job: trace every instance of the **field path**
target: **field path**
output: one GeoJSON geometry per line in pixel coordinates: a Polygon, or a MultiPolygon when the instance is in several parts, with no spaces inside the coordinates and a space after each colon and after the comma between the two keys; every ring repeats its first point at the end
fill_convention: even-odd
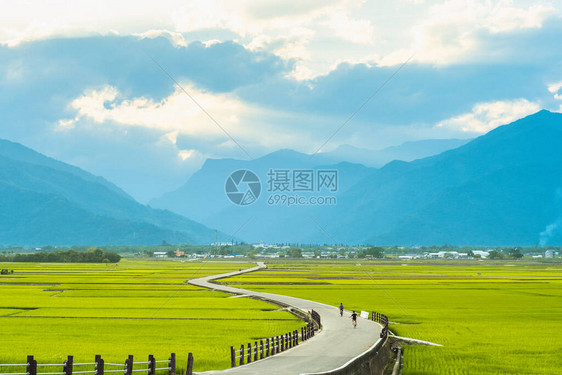
{"type": "MultiPolygon", "coordinates": [[[[286,304],[305,311],[315,310],[320,314],[322,323],[322,330],[312,338],[300,344],[296,347],[259,361],[229,369],[220,371],[211,371],[198,373],[207,375],[216,374],[248,374],[263,375],[282,374],[287,375],[310,374],[332,370],[340,367],[367,350],[379,340],[381,326],[373,321],[358,318],[358,326],[355,330],[352,326],[348,311],[341,318],[337,307],[303,299],[275,294],[258,292],[212,283],[213,280],[235,276],[249,272],[253,272],[266,268],[265,264],[260,262],[258,266],[240,271],[210,276],[189,280],[190,284],[215,290],[243,296],[250,296],[286,304]]],[[[232,343],[239,345],[243,343],[232,343]]],[[[342,301],[345,305],[346,301],[342,301]]]]}

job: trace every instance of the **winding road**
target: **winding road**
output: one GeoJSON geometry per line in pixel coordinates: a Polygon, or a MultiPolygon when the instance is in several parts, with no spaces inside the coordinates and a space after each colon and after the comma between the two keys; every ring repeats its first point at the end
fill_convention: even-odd
{"type": "Polygon", "coordinates": [[[292,375],[321,373],[339,368],[366,351],[378,341],[382,326],[370,320],[358,318],[358,327],[354,329],[349,318],[350,312],[346,312],[342,318],[337,307],[303,299],[275,294],[257,292],[213,283],[214,280],[231,277],[267,268],[264,263],[259,263],[256,267],[234,272],[210,276],[189,280],[190,284],[218,291],[256,298],[288,305],[306,312],[313,309],[321,315],[322,330],[312,338],[291,349],[259,361],[229,369],[220,371],[211,371],[198,373],[207,375],[218,374],[252,374],[259,375],[266,374],[271,375],[275,374],[292,375]]]}

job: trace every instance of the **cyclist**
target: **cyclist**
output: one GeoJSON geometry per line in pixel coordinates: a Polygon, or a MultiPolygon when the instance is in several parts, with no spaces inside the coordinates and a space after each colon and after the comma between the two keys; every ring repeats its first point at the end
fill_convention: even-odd
{"type": "Polygon", "coordinates": [[[339,309],[340,311],[340,316],[344,317],[343,316],[344,308],[343,303],[340,303],[339,309]]]}
{"type": "Polygon", "coordinates": [[[354,310],[350,316],[352,320],[352,323],[355,329],[357,326],[357,314],[354,310]]]}

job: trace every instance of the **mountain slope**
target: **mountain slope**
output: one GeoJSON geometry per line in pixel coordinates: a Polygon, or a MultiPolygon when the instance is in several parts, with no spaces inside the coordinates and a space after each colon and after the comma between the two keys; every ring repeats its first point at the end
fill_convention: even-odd
{"type": "Polygon", "coordinates": [[[238,235],[248,241],[321,243],[430,245],[434,244],[511,245],[562,244],[562,202],[562,118],[562,114],[542,111],[510,124],[500,127],[457,148],[429,157],[408,162],[394,161],[377,170],[347,163],[326,167],[339,170],[340,188],[334,195],[337,199],[337,205],[294,205],[290,207],[267,203],[268,194],[264,191],[257,202],[248,206],[236,206],[227,201],[224,192],[224,181],[230,172],[242,168],[254,170],[262,179],[262,186],[265,191],[267,168],[322,168],[319,160],[284,150],[250,162],[211,160],[184,187],[185,191],[177,191],[165,206],[194,211],[206,224],[238,235]]]}
{"type": "Polygon", "coordinates": [[[43,156],[21,146],[8,145],[18,153],[8,152],[4,148],[0,158],[0,244],[25,245],[120,244],[157,244],[165,240],[170,242],[211,243],[214,239],[214,231],[198,223],[168,211],[156,210],[138,203],[112,184],[78,169],[43,156]]]}
{"type": "Polygon", "coordinates": [[[133,200],[133,198],[121,189],[115,185],[103,178],[98,176],[95,176],[79,168],[59,161],[48,157],[24,146],[20,144],[6,140],[0,139],[0,155],[11,159],[15,161],[20,161],[35,165],[48,167],[57,170],[70,173],[86,181],[98,183],[106,187],[112,191],[130,199],[133,200]]]}
{"type": "MultiPolygon", "coordinates": [[[[215,227],[225,230],[217,220],[221,222],[226,221],[239,222],[238,211],[243,210],[244,214],[254,211],[256,206],[263,208],[264,199],[259,200],[255,206],[242,207],[234,206],[228,199],[225,193],[225,183],[229,175],[236,170],[245,169],[251,170],[260,178],[263,197],[267,196],[268,180],[268,170],[275,169],[293,170],[298,169],[337,169],[340,174],[340,183],[339,190],[342,191],[350,187],[357,181],[369,174],[373,170],[362,165],[347,163],[339,163],[335,165],[325,165],[325,159],[301,153],[291,150],[280,150],[251,161],[228,159],[208,159],[199,171],[194,174],[183,186],[178,189],[150,202],[151,207],[167,209],[193,218],[204,223],[211,223],[215,227]]],[[[237,229],[228,227],[232,230],[237,229]]]]}
{"type": "Polygon", "coordinates": [[[560,214],[554,208],[558,190],[562,185],[562,181],[559,167],[562,163],[562,114],[542,111],[510,124],[500,127],[456,149],[445,152],[439,155],[407,163],[399,162],[390,163],[357,184],[341,197],[340,203],[354,219],[341,222],[336,226],[325,223],[338,239],[348,241],[354,238],[362,242],[391,244],[438,244],[442,243],[467,244],[506,244],[533,245],[538,242],[547,225],[557,221],[560,214]]]}
{"type": "Polygon", "coordinates": [[[378,150],[373,150],[344,145],[340,146],[334,150],[326,153],[322,153],[321,156],[326,159],[326,162],[345,161],[362,164],[366,166],[379,168],[388,163],[394,160],[409,161],[429,157],[461,146],[469,142],[469,139],[426,139],[428,140],[412,141],[378,150]]]}

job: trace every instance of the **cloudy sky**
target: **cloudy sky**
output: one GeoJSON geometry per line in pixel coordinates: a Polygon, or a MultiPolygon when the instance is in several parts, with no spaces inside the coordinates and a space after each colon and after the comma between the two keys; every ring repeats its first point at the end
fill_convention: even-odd
{"type": "Polygon", "coordinates": [[[104,176],[143,202],[179,186],[210,157],[255,158],[284,147],[310,153],[322,146],[325,152],[343,144],[374,149],[427,138],[471,138],[543,108],[562,112],[562,1],[434,1],[412,0],[382,1],[312,0],[287,2],[275,0],[88,1],[0,0],[0,138],[19,142],[40,152],[104,176]]]}

